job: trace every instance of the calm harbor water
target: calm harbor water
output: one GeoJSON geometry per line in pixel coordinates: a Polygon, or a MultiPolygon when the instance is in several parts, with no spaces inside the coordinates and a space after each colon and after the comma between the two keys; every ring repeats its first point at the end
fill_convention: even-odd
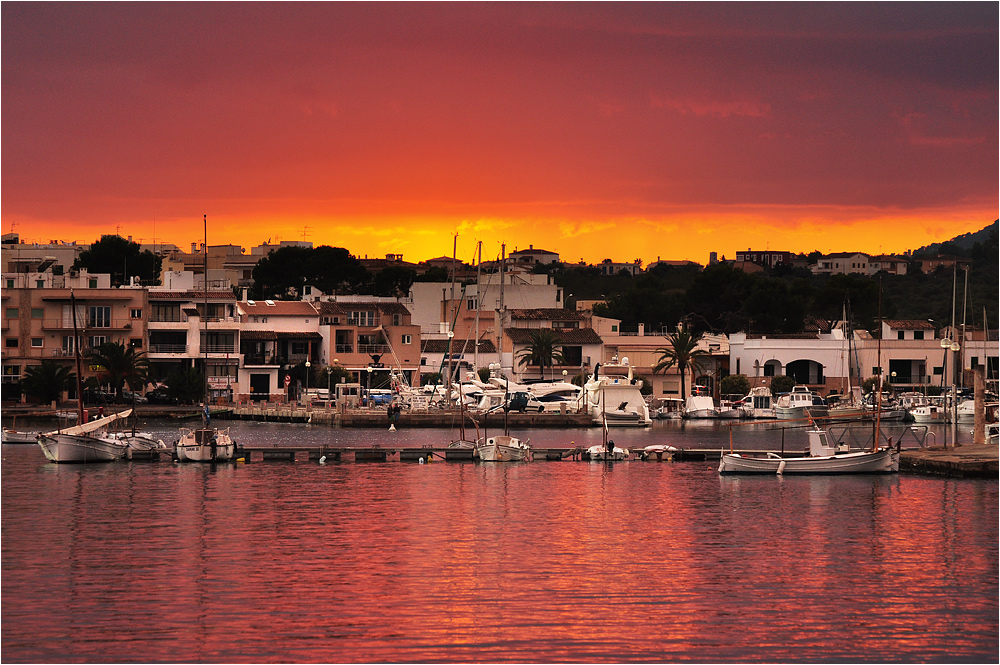
{"type": "MultiPolygon", "coordinates": [[[[603,662],[615,661],[764,662],[997,662],[998,650],[998,482],[910,475],[838,477],[719,477],[715,462],[597,464],[570,460],[519,464],[262,462],[220,466],[143,462],[82,466],[49,464],[36,445],[2,446],[2,660],[6,662],[603,662]]],[[[307,425],[232,423],[234,439],[247,441],[310,440],[368,446],[374,443],[441,444],[452,436],[449,430],[335,430],[307,425]]],[[[729,446],[725,427],[659,424],[650,431],[613,431],[619,445],[729,446]]],[[[588,445],[602,440],[599,429],[531,431],[535,445],[588,445]]],[[[748,428],[740,434],[749,445],[775,448],[775,435],[748,428]]],[[[176,438],[176,423],[149,422],[166,439],[176,438]]],[[[805,442],[803,432],[790,432],[787,443],[805,442]]]]}

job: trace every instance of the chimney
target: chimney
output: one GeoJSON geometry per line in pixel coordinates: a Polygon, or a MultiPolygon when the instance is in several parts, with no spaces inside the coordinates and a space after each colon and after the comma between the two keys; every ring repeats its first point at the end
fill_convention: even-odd
{"type": "Polygon", "coordinates": [[[638,336],[643,338],[644,334],[644,323],[638,323],[638,336]]]}
{"type": "Polygon", "coordinates": [[[195,242],[191,242],[191,254],[193,254],[197,253],[197,243],[195,242]]]}

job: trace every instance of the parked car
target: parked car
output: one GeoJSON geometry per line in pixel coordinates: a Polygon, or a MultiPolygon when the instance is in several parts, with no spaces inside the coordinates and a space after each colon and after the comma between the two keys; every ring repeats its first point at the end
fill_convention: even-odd
{"type": "MultiPolygon", "coordinates": [[[[545,405],[534,396],[529,393],[521,391],[517,391],[509,394],[507,397],[508,409],[511,412],[541,412],[545,410],[545,405]]],[[[489,409],[489,412],[504,411],[504,404],[500,404],[489,409]]]]}
{"type": "Polygon", "coordinates": [[[130,403],[143,404],[149,401],[147,397],[139,393],[134,393],[128,389],[122,391],[122,400],[126,403],[130,403]]]}
{"type": "Polygon", "coordinates": [[[146,394],[147,402],[155,404],[165,404],[172,405],[177,403],[177,400],[171,397],[165,389],[161,388],[157,388],[146,394]]]}

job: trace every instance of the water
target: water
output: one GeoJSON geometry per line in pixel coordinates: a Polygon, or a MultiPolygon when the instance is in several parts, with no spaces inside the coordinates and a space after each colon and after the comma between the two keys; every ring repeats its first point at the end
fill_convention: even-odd
{"type": "MultiPolygon", "coordinates": [[[[570,461],[516,464],[259,462],[247,465],[176,465],[163,461],[84,466],[47,464],[37,446],[4,445],[2,451],[2,661],[11,662],[590,662],[627,661],[996,662],[998,651],[998,482],[908,475],[841,477],[720,477],[712,462],[600,464],[570,461]]],[[[396,433],[291,425],[233,423],[233,436],[241,441],[306,440],[362,445],[391,441],[438,443],[449,439],[448,430],[402,430],[396,433]]],[[[729,445],[725,427],[668,425],[648,431],[613,431],[615,441],[627,446],[666,442],[694,447],[729,445]]],[[[530,435],[536,445],[588,445],[602,440],[596,430],[537,430],[530,435]]],[[[774,435],[750,431],[743,438],[773,448],[774,435]]],[[[169,439],[175,428],[166,422],[149,424],[169,439]]]]}

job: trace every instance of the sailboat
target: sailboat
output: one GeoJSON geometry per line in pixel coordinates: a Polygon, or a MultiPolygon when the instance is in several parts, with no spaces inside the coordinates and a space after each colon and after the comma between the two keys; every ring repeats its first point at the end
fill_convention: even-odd
{"type": "Polygon", "coordinates": [[[504,396],[504,433],[500,435],[495,435],[477,443],[476,448],[476,455],[480,461],[510,462],[515,461],[523,461],[530,458],[531,447],[528,443],[510,435],[508,430],[509,398],[509,393],[504,396]]]}
{"type": "Polygon", "coordinates": [[[810,444],[809,455],[793,457],[783,457],[774,453],[759,457],[742,455],[737,453],[722,454],[719,467],[719,473],[743,473],[783,475],[788,474],[839,474],[890,473],[897,472],[899,467],[899,451],[889,446],[876,447],[872,450],[850,452],[848,445],[834,445],[829,441],[827,430],[815,426],[807,432],[810,444]]]}
{"type": "Polygon", "coordinates": [[[236,446],[229,434],[229,428],[223,430],[211,427],[208,402],[207,354],[208,332],[208,301],[207,214],[205,220],[204,297],[204,311],[202,315],[205,332],[205,338],[202,344],[206,370],[203,395],[202,425],[199,429],[179,428],[180,437],[175,446],[175,453],[179,462],[204,462],[227,461],[235,456],[236,446]]]}
{"type": "Polygon", "coordinates": [[[75,295],[71,290],[70,295],[74,336],[74,352],[76,364],[76,370],[78,425],[38,435],[37,441],[47,459],[56,463],[83,463],[115,461],[123,458],[127,450],[127,445],[101,433],[112,423],[131,414],[131,409],[87,422],[84,415],[82,396],[82,367],[80,353],[80,338],[77,325],[75,295]]]}
{"type": "Polygon", "coordinates": [[[585,451],[583,457],[592,461],[622,461],[628,459],[630,454],[629,450],[615,445],[613,440],[609,440],[608,424],[606,413],[602,411],[603,418],[603,444],[591,446],[585,451]]]}
{"type": "Polygon", "coordinates": [[[477,436],[474,440],[468,440],[465,425],[465,419],[468,415],[465,403],[465,397],[462,388],[462,383],[459,381],[458,401],[459,399],[459,438],[450,442],[447,448],[456,449],[475,449],[480,441],[478,434],[478,424],[469,416],[476,428],[477,436]]]}

